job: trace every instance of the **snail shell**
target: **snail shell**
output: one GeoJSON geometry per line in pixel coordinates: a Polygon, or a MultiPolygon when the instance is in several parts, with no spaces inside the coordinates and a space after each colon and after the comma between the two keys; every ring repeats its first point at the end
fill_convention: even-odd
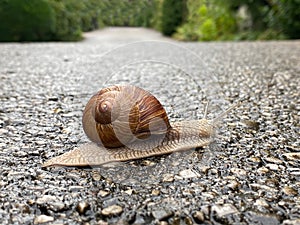
{"type": "Polygon", "coordinates": [[[114,148],[123,146],[133,142],[137,139],[145,139],[152,135],[165,135],[171,127],[166,113],[163,107],[157,99],[150,93],[138,87],[126,85],[128,86],[112,86],[101,90],[90,99],[85,108],[82,121],[84,130],[88,138],[93,142],[103,145],[108,148],[114,148]]]}
{"type": "Polygon", "coordinates": [[[170,123],[164,109],[158,100],[148,92],[140,88],[129,85],[124,86],[112,86],[101,90],[90,99],[85,108],[82,121],[84,131],[92,143],[87,143],[75,148],[71,151],[59,156],[52,158],[44,163],[42,167],[53,166],[86,166],[99,165],[111,162],[120,161],[124,161],[169,153],[206,146],[212,141],[217,121],[238,105],[239,103],[231,107],[215,119],[211,120],[204,119],[189,121],[183,121],[170,123]]]}

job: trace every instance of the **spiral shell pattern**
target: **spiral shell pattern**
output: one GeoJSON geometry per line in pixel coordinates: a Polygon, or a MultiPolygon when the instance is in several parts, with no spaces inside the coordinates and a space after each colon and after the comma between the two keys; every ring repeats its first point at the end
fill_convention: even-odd
{"type": "Polygon", "coordinates": [[[159,136],[164,136],[171,127],[166,113],[163,107],[157,98],[156,98],[146,90],[130,85],[123,86],[112,86],[101,90],[90,99],[85,108],[83,115],[83,127],[84,131],[90,140],[98,144],[101,144],[108,148],[114,148],[124,146],[140,139],[146,139],[152,135],[159,136]]]}

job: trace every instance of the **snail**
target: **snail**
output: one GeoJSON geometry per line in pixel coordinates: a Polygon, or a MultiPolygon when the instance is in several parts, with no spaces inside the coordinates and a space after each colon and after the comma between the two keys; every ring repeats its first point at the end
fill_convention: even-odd
{"type": "Polygon", "coordinates": [[[84,110],[82,119],[83,129],[87,136],[92,142],[79,146],[68,152],[47,161],[42,165],[43,167],[54,166],[87,166],[100,165],[112,162],[121,161],[125,161],[159,155],[201,147],[207,146],[213,139],[216,123],[231,110],[236,107],[239,103],[229,108],[216,118],[212,120],[206,120],[207,107],[203,119],[188,121],[170,122],[166,112],[158,99],[147,91],[136,86],[128,85],[119,86],[115,85],[101,90],[91,97],[84,110]]]}

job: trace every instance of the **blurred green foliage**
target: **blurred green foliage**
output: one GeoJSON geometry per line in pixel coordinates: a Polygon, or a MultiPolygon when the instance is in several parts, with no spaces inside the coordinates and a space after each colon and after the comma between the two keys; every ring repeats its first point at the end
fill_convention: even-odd
{"type": "Polygon", "coordinates": [[[82,32],[90,31],[105,26],[135,26],[152,27],[155,22],[154,17],[156,14],[158,0],[67,0],[0,0],[0,41],[76,41],[82,39],[82,32]]]}
{"type": "Polygon", "coordinates": [[[148,27],[152,26],[153,22],[153,18],[155,15],[156,10],[157,2],[156,0],[121,0],[123,1],[117,0],[103,0],[101,7],[101,15],[103,22],[106,26],[132,26],[136,27],[137,26],[148,27]]]}
{"type": "Polygon", "coordinates": [[[46,41],[51,39],[51,35],[55,28],[55,15],[53,10],[49,4],[46,0],[0,0],[0,41],[46,41]]]}
{"type": "Polygon", "coordinates": [[[209,1],[205,0],[188,0],[188,15],[186,23],[177,29],[177,33],[175,34],[175,38],[182,40],[190,40],[194,41],[201,40],[205,41],[214,40],[222,40],[230,38],[230,34],[232,34],[236,29],[236,22],[233,13],[229,9],[228,5],[224,4],[224,1],[214,0],[209,1]]]}
{"type": "Polygon", "coordinates": [[[208,41],[213,40],[250,40],[287,39],[296,39],[300,38],[300,0],[222,0],[188,0],[188,16],[186,22],[181,26],[177,28],[177,33],[174,35],[176,39],[193,41],[200,40],[208,41]]]}
{"type": "Polygon", "coordinates": [[[0,0],[0,41],[76,41],[82,39],[82,32],[94,30],[106,26],[136,26],[151,27],[160,31],[165,35],[174,37],[180,40],[196,41],[225,40],[233,40],[282,39],[286,38],[293,39],[300,39],[300,0],[184,0],[62,0],[0,0]]]}
{"type": "Polygon", "coordinates": [[[274,30],[276,30],[283,34],[288,38],[293,39],[299,39],[300,37],[300,0],[272,0],[274,1],[270,1],[269,6],[267,21],[268,26],[274,30]]]}
{"type": "Polygon", "coordinates": [[[186,7],[186,0],[165,0],[162,2],[161,13],[161,32],[165,35],[171,36],[169,35],[171,35],[175,32],[177,27],[183,23],[181,22],[183,22],[187,12],[186,7]]]}

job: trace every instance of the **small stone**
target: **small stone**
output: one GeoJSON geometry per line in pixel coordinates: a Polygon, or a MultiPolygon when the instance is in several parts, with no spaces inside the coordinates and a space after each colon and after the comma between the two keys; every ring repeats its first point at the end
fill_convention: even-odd
{"type": "Polygon", "coordinates": [[[103,214],[101,215],[107,216],[111,216],[118,215],[123,212],[123,210],[121,206],[116,205],[112,205],[106,208],[102,209],[101,213],[103,214]]]}
{"type": "Polygon", "coordinates": [[[187,170],[183,170],[179,172],[179,175],[184,178],[192,178],[199,177],[199,174],[195,172],[190,169],[185,169],[187,170]]]}
{"type": "Polygon", "coordinates": [[[269,169],[265,167],[261,167],[257,169],[257,172],[261,174],[265,174],[269,172],[269,169]]]}
{"type": "Polygon", "coordinates": [[[249,161],[253,163],[257,164],[261,162],[261,159],[257,157],[253,157],[249,158],[249,161]]]}
{"type": "Polygon", "coordinates": [[[41,140],[37,140],[39,141],[35,141],[35,144],[40,145],[46,145],[47,143],[48,142],[41,140]]]}
{"type": "Polygon", "coordinates": [[[148,160],[143,160],[141,163],[142,166],[154,166],[156,163],[152,161],[148,160]]]}
{"type": "Polygon", "coordinates": [[[81,112],[77,111],[74,111],[70,112],[62,114],[63,117],[69,118],[81,116],[81,112]]]}
{"type": "Polygon", "coordinates": [[[293,152],[292,153],[288,153],[282,154],[289,160],[296,161],[300,161],[300,152],[293,152]]]}
{"type": "Polygon", "coordinates": [[[160,225],[168,225],[168,222],[164,221],[160,221],[159,224],[160,225]]]}
{"type": "Polygon", "coordinates": [[[174,180],[174,175],[172,174],[164,174],[163,179],[162,181],[165,182],[173,182],[174,180]]]}
{"type": "Polygon", "coordinates": [[[102,220],[98,220],[100,221],[97,221],[97,225],[108,225],[108,222],[102,220]]]}
{"type": "Polygon", "coordinates": [[[57,198],[55,196],[49,195],[46,195],[42,196],[43,197],[37,199],[36,202],[36,203],[41,205],[43,204],[57,201],[57,198]]]}
{"type": "Polygon", "coordinates": [[[132,189],[129,189],[123,192],[127,193],[125,194],[132,195],[133,191],[132,189]]]}
{"type": "Polygon", "coordinates": [[[110,193],[110,192],[103,190],[101,190],[98,192],[98,196],[103,197],[105,197],[109,195],[110,193]]]}
{"type": "Polygon", "coordinates": [[[56,114],[63,112],[62,111],[62,109],[60,108],[56,108],[52,111],[56,114]]]}
{"type": "Polygon", "coordinates": [[[173,214],[173,212],[172,211],[168,211],[164,209],[160,209],[162,210],[156,210],[152,212],[153,217],[157,219],[158,220],[163,220],[168,218],[172,216],[173,214]]]}
{"type": "Polygon", "coordinates": [[[264,158],[267,162],[277,164],[282,164],[283,163],[282,160],[279,159],[274,157],[267,157],[265,158],[264,158]]]}
{"type": "Polygon", "coordinates": [[[203,212],[199,211],[197,211],[193,214],[193,218],[197,221],[196,222],[200,223],[204,222],[205,219],[204,216],[203,212]]]}
{"type": "Polygon", "coordinates": [[[260,123],[256,121],[250,120],[242,120],[242,124],[243,122],[248,128],[258,131],[259,129],[260,123]]]}
{"type": "Polygon", "coordinates": [[[59,201],[60,202],[54,202],[50,204],[49,203],[49,208],[50,208],[54,211],[62,211],[60,210],[64,209],[65,205],[64,203],[59,201]]]}
{"type": "Polygon", "coordinates": [[[277,164],[269,163],[265,165],[267,166],[266,167],[270,169],[270,170],[277,171],[278,171],[279,167],[277,164]]]}
{"type": "Polygon", "coordinates": [[[63,129],[62,132],[62,133],[66,134],[70,134],[72,132],[72,128],[71,127],[67,127],[63,129]]]}
{"type": "Polygon", "coordinates": [[[218,170],[214,168],[210,168],[212,169],[209,169],[208,173],[209,171],[209,175],[217,175],[218,174],[218,170]]]}
{"type": "Polygon", "coordinates": [[[34,224],[40,224],[54,221],[54,218],[50,216],[44,215],[39,215],[41,216],[37,216],[34,220],[34,224]]]}
{"type": "Polygon", "coordinates": [[[254,204],[255,206],[259,206],[268,207],[269,206],[267,202],[263,199],[257,199],[254,204]]]}
{"type": "Polygon", "coordinates": [[[151,194],[155,196],[158,196],[160,194],[160,190],[155,189],[153,190],[152,190],[151,194]]]}
{"type": "Polygon", "coordinates": [[[298,194],[298,191],[291,187],[287,186],[285,186],[282,190],[284,194],[289,195],[290,195],[294,196],[298,194]]]}
{"type": "Polygon", "coordinates": [[[80,214],[84,214],[89,207],[89,204],[87,202],[83,201],[84,202],[79,202],[77,206],[77,210],[80,214]]]}
{"type": "Polygon", "coordinates": [[[81,190],[85,188],[82,186],[70,186],[69,189],[69,191],[73,191],[76,192],[81,190]]]}
{"type": "Polygon", "coordinates": [[[296,219],[292,220],[284,220],[282,224],[285,225],[300,225],[300,219],[296,219]]]}
{"type": "Polygon", "coordinates": [[[93,180],[98,181],[101,179],[101,176],[99,172],[95,171],[96,172],[93,172],[92,176],[93,180]]]}
{"type": "Polygon", "coordinates": [[[216,205],[212,206],[212,212],[213,210],[216,214],[218,218],[221,218],[227,215],[232,214],[238,213],[238,211],[233,205],[229,204],[226,204],[222,205],[216,205]]]}
{"type": "Polygon", "coordinates": [[[244,218],[246,222],[246,224],[259,224],[266,225],[264,224],[273,225],[279,225],[280,223],[277,218],[276,215],[268,214],[262,214],[257,212],[249,211],[244,214],[244,218]]]}

